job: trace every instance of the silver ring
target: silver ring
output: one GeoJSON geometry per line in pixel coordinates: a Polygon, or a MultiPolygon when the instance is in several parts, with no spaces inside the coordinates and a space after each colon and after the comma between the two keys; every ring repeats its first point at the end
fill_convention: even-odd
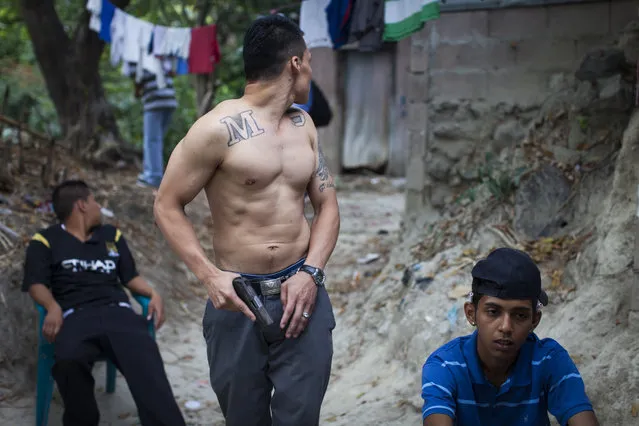
{"type": "Polygon", "coordinates": [[[310,314],[308,312],[304,312],[303,311],[302,316],[307,319],[310,318],[310,314]]]}

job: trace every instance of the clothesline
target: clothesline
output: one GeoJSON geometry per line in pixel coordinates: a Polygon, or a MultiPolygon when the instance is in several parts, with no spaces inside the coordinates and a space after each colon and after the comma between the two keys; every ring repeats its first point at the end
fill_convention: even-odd
{"type": "Polygon", "coordinates": [[[140,82],[146,71],[156,76],[160,88],[166,87],[165,75],[171,72],[178,74],[211,74],[215,65],[221,61],[221,54],[217,40],[216,25],[196,27],[170,27],[154,24],[129,14],[114,5],[108,0],[88,0],[85,7],[91,14],[89,28],[97,33],[101,40],[111,44],[110,53],[110,60],[113,67],[122,64],[122,73],[131,77],[134,70],[136,81],[140,82]]]}

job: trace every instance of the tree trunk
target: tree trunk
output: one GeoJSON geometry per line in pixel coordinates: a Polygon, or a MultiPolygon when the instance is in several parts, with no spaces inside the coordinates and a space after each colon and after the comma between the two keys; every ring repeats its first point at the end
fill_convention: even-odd
{"type": "MultiPolygon", "coordinates": [[[[211,109],[215,95],[215,90],[214,73],[209,74],[199,74],[194,76],[194,85],[196,93],[197,110],[198,118],[207,113],[211,109]]],[[[211,11],[212,5],[212,0],[198,0],[196,7],[198,12],[197,21],[197,26],[202,26],[206,25],[207,19],[211,11]]]]}
{"type": "MultiPolygon", "coordinates": [[[[99,70],[99,61],[104,48],[104,43],[88,26],[90,13],[83,9],[72,37],[67,34],[55,9],[53,0],[21,0],[21,12],[32,42],[36,58],[43,74],[49,94],[54,104],[63,134],[71,144],[72,152],[92,159],[97,162],[109,162],[121,157],[120,147],[123,142],[110,104],[106,100],[99,70]]],[[[128,5],[129,0],[111,0],[118,7],[123,8],[128,5]]]]}

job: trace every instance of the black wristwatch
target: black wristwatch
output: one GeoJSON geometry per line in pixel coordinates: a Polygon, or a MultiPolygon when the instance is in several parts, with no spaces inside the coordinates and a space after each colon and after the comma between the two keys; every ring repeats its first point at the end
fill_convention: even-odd
{"type": "Polygon", "coordinates": [[[326,279],[325,274],[323,270],[309,265],[302,265],[299,270],[300,271],[307,273],[311,276],[316,285],[320,287],[324,286],[325,280],[326,279]]]}

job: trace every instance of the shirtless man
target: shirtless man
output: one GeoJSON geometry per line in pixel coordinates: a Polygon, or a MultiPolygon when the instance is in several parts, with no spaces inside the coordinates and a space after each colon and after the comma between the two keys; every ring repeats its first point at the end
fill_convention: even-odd
{"type": "Polygon", "coordinates": [[[316,128],[306,111],[291,108],[293,103],[306,104],[311,77],[310,55],[298,25],[284,16],[272,15],[255,21],[245,34],[243,55],[247,82],[243,97],[223,102],[196,122],[175,149],[170,159],[156,199],[154,210],[157,223],[173,249],[208,290],[209,299],[203,320],[212,387],[216,394],[228,426],[310,426],[319,424],[320,407],[329,381],[332,357],[332,332],[335,322],[330,301],[324,286],[324,267],[335,246],[339,229],[339,213],[333,181],[319,146],[316,128]],[[214,262],[207,258],[183,209],[203,188],[206,192],[213,219],[214,262]],[[241,274],[249,279],[276,323],[263,329],[254,322],[255,317],[234,291],[231,280],[241,274]],[[308,224],[303,212],[305,191],[309,194],[315,213],[312,225],[308,224]]]}

